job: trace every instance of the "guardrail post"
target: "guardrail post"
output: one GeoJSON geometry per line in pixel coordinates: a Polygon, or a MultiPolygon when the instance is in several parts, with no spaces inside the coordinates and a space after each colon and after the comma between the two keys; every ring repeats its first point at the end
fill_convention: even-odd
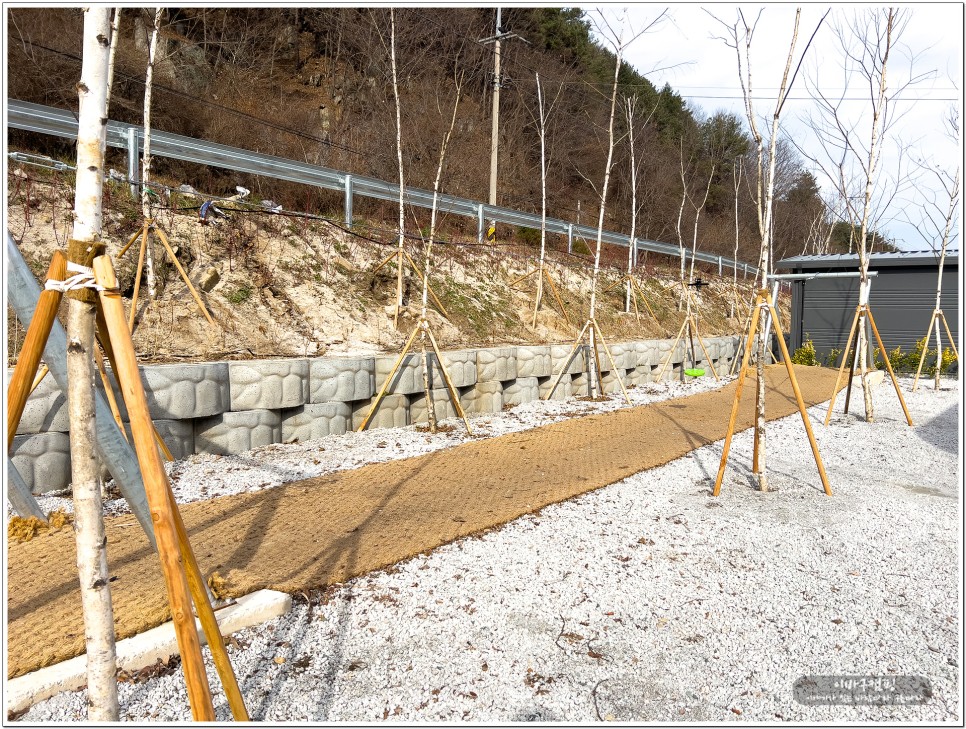
{"type": "Polygon", "coordinates": [[[632,267],[636,267],[638,262],[638,239],[635,237],[633,240],[632,263],[632,267]]]}
{"type": "Polygon", "coordinates": [[[478,243],[482,244],[483,240],[484,232],[484,208],[483,203],[479,204],[477,209],[478,237],[478,243]]]}
{"type": "Polygon", "coordinates": [[[746,263],[741,265],[743,265],[744,274],[744,278],[747,279],[748,271],[748,267],[746,263]]]}
{"type": "Polygon", "coordinates": [[[572,253],[573,245],[573,224],[568,222],[568,241],[567,248],[568,254],[572,253]]]}
{"type": "Polygon", "coordinates": [[[718,274],[720,278],[723,274],[723,260],[721,256],[718,256],[718,274]]]}
{"type": "Polygon", "coordinates": [[[352,176],[347,174],[344,178],[345,195],[344,210],[344,219],[346,227],[351,228],[353,219],[353,204],[352,181],[352,176]]]}
{"type": "Polygon", "coordinates": [[[134,182],[139,179],[139,150],[138,148],[139,130],[134,126],[128,128],[127,149],[127,176],[132,197],[136,200],[139,198],[137,186],[134,182]]]}

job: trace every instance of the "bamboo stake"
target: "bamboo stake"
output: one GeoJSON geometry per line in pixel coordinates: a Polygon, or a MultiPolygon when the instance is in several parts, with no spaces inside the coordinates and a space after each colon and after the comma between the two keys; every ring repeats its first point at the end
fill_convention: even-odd
{"type": "Polygon", "coordinates": [[[150,430],[152,426],[145,395],[140,379],[132,340],[124,318],[124,313],[116,278],[109,258],[101,256],[94,260],[95,278],[105,290],[100,292],[100,299],[119,369],[117,374],[130,419],[135,448],[141,468],[152,517],[160,559],[168,593],[169,604],[183,665],[188,697],[194,721],[214,721],[215,717],[210,690],[201,653],[200,642],[194,621],[186,576],[182,565],[175,524],[168,493],[169,484],[150,430]]]}
{"type": "MultiPolygon", "coordinates": [[[[849,373],[848,382],[846,388],[846,396],[844,408],[844,413],[848,414],[850,406],[850,399],[856,367],[858,363],[859,332],[862,326],[862,318],[860,315],[855,337],[849,344],[849,348],[851,352],[851,361],[849,367],[849,373]]],[[[845,355],[848,357],[848,350],[845,355]]]]}
{"type": "MultiPolygon", "coordinates": [[[[597,379],[599,397],[603,397],[603,391],[602,372],[599,355],[596,344],[597,338],[599,331],[596,326],[595,320],[591,318],[591,325],[589,330],[592,356],[595,367],[595,372],[597,379]]],[[[592,377],[588,379],[588,396],[593,397],[592,377]]]]}
{"type": "Polygon", "coordinates": [[[569,327],[574,324],[573,323],[565,306],[553,279],[548,270],[544,267],[544,274],[559,307],[569,327]]]}
{"type": "MultiPolygon", "coordinates": [[[[137,304],[141,278],[145,260],[145,255],[148,244],[148,227],[145,225],[142,229],[142,240],[139,252],[138,261],[134,283],[134,289],[129,316],[128,327],[133,335],[134,330],[134,326],[137,310],[137,304]]],[[[145,305],[147,307],[150,303],[150,297],[145,305]]]]}
{"type": "Polygon", "coordinates": [[[49,372],[49,367],[44,363],[40,368],[34,380],[29,389],[29,394],[32,394],[47,375],[49,372]]]}
{"type": "Polygon", "coordinates": [[[188,538],[185,526],[169,483],[167,489],[171,512],[173,516],[181,555],[185,565],[186,576],[198,617],[202,625],[213,660],[235,720],[247,722],[249,718],[225,644],[219,625],[209,598],[206,584],[188,538]]]}
{"type": "MultiPolygon", "coordinates": [[[[433,299],[443,316],[449,319],[449,316],[445,308],[440,301],[433,290],[431,285],[427,284],[428,292],[433,299]]],[[[404,252],[410,263],[413,269],[419,278],[423,278],[423,274],[408,252],[404,252]]]]}
{"type": "Polygon", "coordinates": [[[134,232],[125,245],[117,255],[116,258],[119,259],[124,256],[127,251],[133,244],[138,237],[142,235],[143,229],[143,225],[142,228],[134,232]]]}
{"type": "Polygon", "coordinates": [[[398,253],[394,251],[394,252],[375,267],[370,275],[375,275],[379,270],[390,262],[393,258],[397,258],[398,253]]]}
{"type": "Polygon", "coordinates": [[[959,355],[958,350],[955,343],[955,339],[953,338],[947,321],[941,309],[939,312],[939,316],[942,320],[945,329],[951,346],[958,361],[959,359],[959,355]]]}
{"type": "Polygon", "coordinates": [[[127,436],[123,424],[117,403],[107,375],[102,355],[100,349],[95,347],[95,359],[111,412],[123,437],[127,440],[127,436]]]}
{"type": "Polygon", "coordinates": [[[205,317],[210,324],[214,325],[215,323],[197,292],[177,258],[164,232],[161,228],[151,225],[152,228],[158,236],[172,261],[178,270],[205,317]]]}
{"type": "Polygon", "coordinates": [[[563,375],[565,373],[582,342],[583,335],[591,324],[591,320],[588,319],[576,339],[572,349],[564,362],[544,400],[550,400],[563,375]]]}
{"type": "MultiPolygon", "coordinates": [[[[710,368],[717,382],[721,381],[717,374],[711,357],[703,342],[700,334],[697,329],[697,324],[695,321],[694,326],[695,332],[697,333],[699,345],[700,345],[710,368]]],[[[692,349],[693,351],[693,344],[692,349]]]]}
{"type": "Polygon", "coordinates": [[[657,377],[657,381],[661,380],[674,355],[674,351],[676,348],[683,335],[684,330],[690,320],[686,318],[681,327],[669,351],[668,357],[659,373],[657,377]]]}
{"type": "Polygon", "coordinates": [[[393,378],[398,370],[406,354],[412,345],[420,329],[418,322],[409,337],[401,353],[383,384],[367,415],[357,430],[358,433],[364,431],[387,391],[393,378]]]}
{"type": "Polygon", "coordinates": [[[660,324],[660,322],[651,308],[644,293],[636,279],[632,279],[635,288],[638,295],[648,311],[652,317],[660,324]]]}
{"type": "MultiPolygon", "coordinates": [[[[18,360],[8,386],[8,411],[7,415],[8,435],[8,453],[10,452],[30,391],[27,386],[34,378],[62,298],[62,292],[45,288],[41,293],[33,316],[28,327],[18,360]]],[[[66,275],[66,255],[58,249],[52,256],[47,273],[47,280],[63,281],[66,275]]]]}
{"type": "Polygon", "coordinates": [[[773,302],[769,296],[767,300],[776,330],[781,351],[797,402],[810,445],[823,485],[825,494],[832,497],[832,493],[809,419],[804,401],[794,372],[794,368],[788,351],[773,302]]]}
{"type": "MultiPolygon", "coordinates": [[[[935,310],[931,316],[925,339],[925,342],[917,369],[912,390],[914,393],[917,389],[918,383],[927,353],[929,339],[932,334],[933,327],[938,310],[935,310]]],[[[942,352],[941,351],[937,353],[937,367],[941,362],[942,352]]],[[[883,356],[887,356],[885,352],[883,356]]]]}
{"type": "MultiPolygon", "coordinates": [[[[600,327],[595,320],[594,322],[597,332],[613,371],[616,376],[622,392],[628,405],[631,405],[631,401],[623,383],[623,381],[618,369],[607,344],[604,336],[600,329],[600,327]]],[[[603,395],[603,388],[601,385],[601,392],[603,395]]]]}
{"type": "MultiPolygon", "coordinates": [[[[824,423],[826,426],[829,424],[834,406],[841,383],[841,379],[850,353],[847,350],[843,355],[842,363],[839,370],[824,423]]],[[[859,319],[859,312],[862,306],[858,306],[855,313],[849,333],[847,341],[847,349],[851,349],[851,342],[853,337],[856,333],[856,329],[859,319]]]]}
{"type": "Polygon", "coordinates": [[[723,451],[713,491],[713,496],[719,496],[723,477],[735,428],[743,387],[748,371],[748,365],[752,349],[749,345],[757,331],[757,321],[759,317],[753,315],[761,302],[763,296],[759,293],[752,307],[752,315],[750,329],[743,356],[736,387],[735,396],[724,443],[723,451]]]}
{"type": "Polygon", "coordinates": [[[512,287],[521,281],[536,273],[540,269],[534,269],[512,281],[507,286],[512,287]]]}
{"type": "Polygon", "coordinates": [[[877,341],[888,371],[909,426],[913,426],[913,422],[901,392],[898,382],[887,355],[887,352],[880,336],[871,311],[868,307],[866,307],[868,318],[877,341]]]}
{"type": "Polygon", "coordinates": [[[428,324],[424,319],[422,323],[428,335],[433,349],[435,353],[447,387],[455,409],[458,414],[463,420],[468,434],[472,436],[472,431],[460,402],[459,396],[450,379],[439,348],[431,329],[428,324]]]}

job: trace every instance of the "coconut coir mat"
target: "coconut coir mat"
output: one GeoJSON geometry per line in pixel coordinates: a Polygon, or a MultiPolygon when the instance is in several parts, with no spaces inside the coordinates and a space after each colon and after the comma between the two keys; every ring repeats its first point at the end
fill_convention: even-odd
{"type": "MultiPolygon", "coordinates": [[[[735,386],[650,405],[587,416],[393,462],[375,464],[259,491],[180,506],[199,565],[207,576],[216,571],[226,579],[227,594],[239,596],[264,587],[291,593],[339,582],[384,567],[469,534],[503,524],[519,516],[615,482],[637,472],[659,466],[725,436],[735,386]]],[[[84,653],[84,630],[77,579],[73,532],[65,529],[22,543],[8,543],[8,677],[15,677],[84,653]]],[[[156,626],[169,619],[164,582],[157,559],[135,519],[126,516],[107,519],[108,552],[116,633],[119,640],[156,626]]],[[[771,420],[797,411],[785,367],[768,367],[767,415],[771,420]]],[[[796,374],[807,405],[828,400],[837,373],[821,367],[799,367],[796,374]]],[[[753,425],[754,377],[746,381],[737,430],[753,425]]],[[[811,461],[802,468],[815,470],[811,461]]]]}

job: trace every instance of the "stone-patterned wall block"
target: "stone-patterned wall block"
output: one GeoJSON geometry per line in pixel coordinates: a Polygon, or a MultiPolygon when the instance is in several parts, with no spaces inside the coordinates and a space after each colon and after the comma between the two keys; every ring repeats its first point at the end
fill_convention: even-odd
{"type": "Polygon", "coordinates": [[[31,493],[39,494],[66,489],[71,483],[71,464],[69,438],[66,433],[48,432],[14,437],[11,459],[23,478],[31,493]]]}
{"type": "Polygon", "coordinates": [[[330,435],[340,435],[345,433],[351,425],[352,409],[349,403],[335,401],[319,403],[310,403],[300,407],[282,411],[281,416],[281,442],[286,443],[311,441],[330,435]]]}
{"type": "MultiPolygon", "coordinates": [[[[505,383],[503,390],[503,404],[513,406],[522,404],[528,402],[539,400],[540,396],[539,377],[519,377],[512,383],[505,383]]],[[[549,360],[549,352],[547,356],[549,360]]],[[[518,360],[518,368],[520,363],[518,360]]]]}
{"type": "Polygon", "coordinates": [[[375,393],[375,358],[346,358],[326,357],[310,359],[309,364],[309,375],[310,390],[308,402],[314,404],[333,401],[350,402],[362,400],[372,397],[375,393]]]}
{"type": "MultiPolygon", "coordinates": [[[[422,361],[420,352],[409,352],[403,359],[387,390],[387,394],[394,394],[407,395],[419,392],[424,389],[422,361]]],[[[398,355],[391,356],[380,356],[375,358],[375,381],[376,393],[380,390],[387,377],[398,359],[398,355]]]]}
{"type": "MultiPolygon", "coordinates": [[[[572,381],[574,376],[568,373],[566,373],[560,377],[559,383],[554,390],[550,400],[565,400],[569,398],[573,395],[573,388],[572,381]]],[[[557,376],[555,373],[554,376],[538,378],[539,393],[541,399],[546,399],[551,387],[557,376]]]]}
{"type": "Polygon", "coordinates": [[[467,414],[496,413],[501,412],[504,404],[503,397],[503,386],[501,382],[488,381],[488,382],[481,381],[471,388],[466,388],[461,395],[461,403],[464,410],[467,414]]]}
{"type": "MultiPolygon", "coordinates": [[[[573,348],[573,344],[563,344],[561,345],[551,345],[552,371],[552,375],[556,376],[560,372],[566,358],[573,348]]],[[[586,353],[587,347],[581,346],[577,351],[566,370],[567,374],[579,374],[584,371],[586,364],[586,353]]]]}
{"type": "Polygon", "coordinates": [[[230,403],[232,411],[263,409],[273,410],[296,407],[307,403],[309,394],[309,363],[307,359],[279,359],[229,362],[230,403]]]}
{"type": "Polygon", "coordinates": [[[521,345],[516,347],[517,359],[517,378],[543,377],[553,375],[553,362],[551,356],[551,347],[547,345],[537,345],[529,346],[521,345]]]}
{"type": "Polygon", "coordinates": [[[281,417],[279,411],[261,410],[226,412],[216,416],[195,421],[195,448],[197,453],[208,453],[224,455],[237,454],[256,448],[275,443],[281,442],[281,417]]]}
{"type": "MultiPolygon", "coordinates": [[[[52,375],[47,375],[28,398],[16,434],[29,434],[45,432],[69,432],[69,424],[66,397],[61,391],[52,375]]],[[[7,372],[5,392],[9,389],[9,383],[13,370],[8,368],[7,372]]]]}
{"type": "MultiPolygon", "coordinates": [[[[229,367],[227,362],[140,366],[141,376],[152,419],[186,420],[217,415],[229,411],[230,403],[229,367]]],[[[121,397],[117,397],[123,420],[127,420],[121,397]]]]}
{"type": "MultiPolygon", "coordinates": [[[[367,429],[381,428],[404,427],[411,423],[409,401],[407,395],[400,393],[392,393],[384,396],[380,402],[379,406],[367,425],[367,429]]],[[[370,411],[374,397],[369,399],[352,403],[352,430],[357,430],[370,411]]]]}
{"type": "MultiPolygon", "coordinates": [[[[432,389],[432,395],[435,415],[437,422],[449,418],[457,417],[457,413],[451,397],[447,388],[432,389]]],[[[408,396],[409,401],[410,423],[415,424],[428,424],[428,412],[426,404],[425,391],[408,396]]]]}
{"type": "MultiPolygon", "coordinates": [[[[478,380],[477,350],[457,350],[450,352],[442,352],[443,360],[448,375],[454,388],[473,386],[478,380]]],[[[445,382],[442,371],[433,352],[428,352],[429,359],[432,364],[430,379],[430,385],[434,388],[446,388],[445,382]]]]}
{"type": "Polygon", "coordinates": [[[501,347],[477,350],[478,382],[501,382],[515,379],[517,375],[517,356],[515,347],[501,347]]]}
{"type": "MultiPolygon", "coordinates": [[[[175,459],[183,459],[195,453],[194,432],[194,423],[189,420],[154,420],[154,427],[175,459]]],[[[125,429],[131,437],[129,424],[125,424],[125,429]]]]}

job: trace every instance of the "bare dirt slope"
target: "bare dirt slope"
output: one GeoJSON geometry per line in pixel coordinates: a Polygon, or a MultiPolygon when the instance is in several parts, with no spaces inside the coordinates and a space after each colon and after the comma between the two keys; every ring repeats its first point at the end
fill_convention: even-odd
{"type": "MultiPolygon", "coordinates": [[[[255,208],[238,209],[217,227],[200,225],[196,212],[201,200],[176,194],[158,204],[157,223],[166,232],[181,262],[216,320],[214,327],[205,321],[175,269],[156,246],[160,284],[156,300],[145,308],[146,284],[142,279],[135,344],[142,362],[231,359],[399,351],[420,310],[421,281],[407,270],[404,301],[407,305],[397,328],[392,315],[396,283],[395,262],[375,270],[395,250],[395,232],[358,226],[353,232],[320,220],[266,214],[255,208]]],[[[589,310],[592,258],[585,253],[595,242],[577,241],[578,256],[556,251],[549,255],[549,268],[572,323],[566,321],[549,290],[533,326],[534,275],[511,287],[512,281],[534,269],[539,251],[539,231],[500,230],[496,244],[476,244],[475,222],[443,217],[443,243],[435,246],[430,284],[449,317],[430,311],[439,342],[444,348],[572,341],[589,310]]],[[[26,166],[10,172],[6,224],[38,279],[42,278],[53,249],[67,245],[73,196],[69,175],[26,166]]],[[[610,251],[611,264],[604,266],[598,289],[598,320],[610,339],[674,337],[685,315],[677,309],[681,293],[676,261],[665,256],[642,256],[638,281],[654,316],[639,302],[640,317],[624,313],[624,284],[603,292],[619,280],[626,265],[626,251],[610,251]]],[[[739,311],[743,319],[754,281],[739,276],[737,300],[728,269],[720,279],[716,270],[696,272],[711,284],[696,291],[702,336],[740,332],[739,311]]],[[[107,183],[104,218],[109,253],[115,255],[142,224],[141,212],[123,184],[107,183]]],[[[130,300],[133,293],[138,245],[116,263],[123,294],[130,300]]],[[[23,338],[23,329],[9,312],[8,362],[13,362],[23,338]]],[[[423,267],[422,242],[416,238],[405,245],[418,265],[423,267]]],[[[558,236],[550,236],[552,246],[566,245],[558,236]]]]}

